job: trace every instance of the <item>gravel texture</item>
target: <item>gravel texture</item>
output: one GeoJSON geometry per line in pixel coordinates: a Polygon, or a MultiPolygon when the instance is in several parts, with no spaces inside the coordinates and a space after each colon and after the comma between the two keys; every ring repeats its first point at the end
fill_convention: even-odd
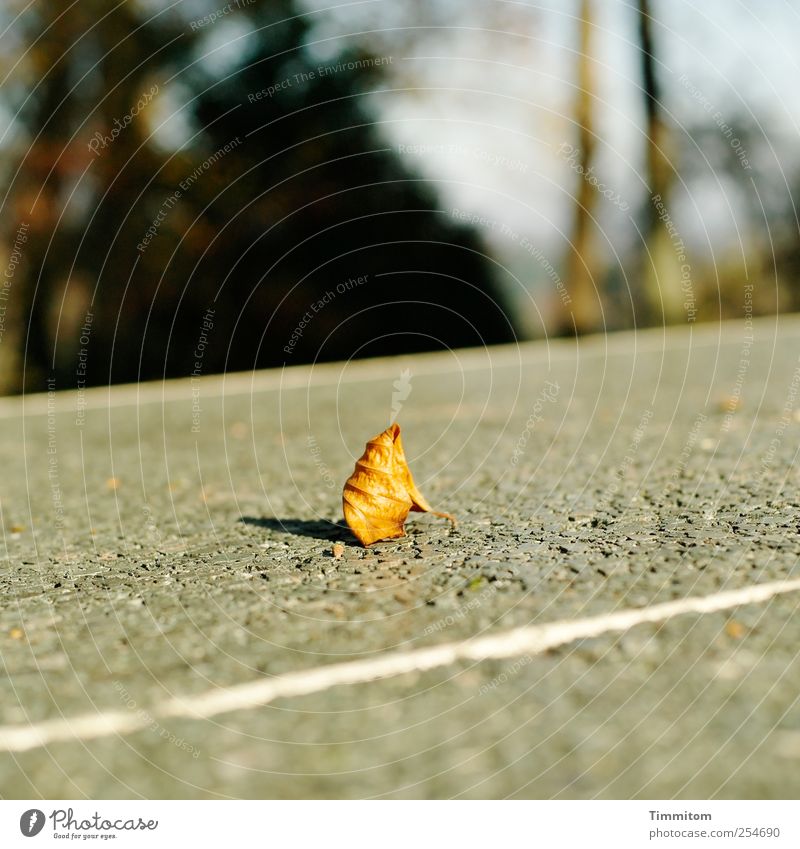
{"type": "Polygon", "coordinates": [[[584,617],[800,575],[798,464],[800,421],[800,318],[608,336],[318,367],[3,401],[0,497],[4,533],[0,577],[1,726],[13,726],[100,711],[143,711],[153,722],[133,733],[0,753],[0,796],[11,797],[797,797],[800,793],[800,593],[716,614],[690,615],[564,646],[540,656],[467,663],[319,692],[202,720],[157,718],[159,702],[274,675],[557,620],[584,617]],[[458,528],[432,516],[412,514],[406,538],[362,549],[341,524],[341,489],[367,439],[387,427],[394,405],[416,484],[434,507],[457,515],[458,528]],[[393,385],[410,368],[410,392],[393,385]]]}

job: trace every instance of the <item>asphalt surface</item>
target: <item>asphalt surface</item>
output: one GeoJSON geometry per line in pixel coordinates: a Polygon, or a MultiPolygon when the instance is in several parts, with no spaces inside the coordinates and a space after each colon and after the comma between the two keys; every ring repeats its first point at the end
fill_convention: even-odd
{"type": "Polygon", "coordinates": [[[6,798],[211,797],[642,797],[800,797],[800,592],[711,614],[691,614],[571,643],[541,654],[454,664],[316,691],[199,719],[158,717],[159,704],[292,672],[559,620],[582,618],[798,576],[798,457],[800,429],[800,319],[678,329],[310,368],[0,401],[0,518],[4,531],[0,565],[0,726],[5,729],[97,713],[137,713],[147,728],[0,752],[0,795],[6,798]],[[406,538],[362,549],[341,525],[341,488],[368,439],[389,425],[394,405],[416,484],[435,508],[458,516],[458,528],[434,517],[412,514],[406,538]]]}

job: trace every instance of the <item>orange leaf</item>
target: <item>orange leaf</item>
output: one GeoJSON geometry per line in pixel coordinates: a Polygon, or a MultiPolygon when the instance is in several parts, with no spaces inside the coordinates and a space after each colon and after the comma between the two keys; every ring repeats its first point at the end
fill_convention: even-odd
{"type": "Polygon", "coordinates": [[[433,511],[415,485],[403,451],[399,425],[394,424],[386,430],[369,441],[363,454],[356,463],[354,471],[345,484],[343,495],[343,509],[346,522],[359,541],[365,546],[380,540],[396,538],[404,535],[403,527],[410,511],[429,512],[449,520],[455,525],[456,521],[452,515],[433,511]]]}

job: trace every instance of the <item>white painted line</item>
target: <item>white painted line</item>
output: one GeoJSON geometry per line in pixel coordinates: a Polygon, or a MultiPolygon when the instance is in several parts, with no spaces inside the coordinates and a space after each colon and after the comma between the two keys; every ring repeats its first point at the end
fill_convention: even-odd
{"type": "Polygon", "coordinates": [[[446,666],[461,660],[480,661],[541,653],[583,639],[626,631],[641,624],[662,622],[681,615],[710,613],[767,601],[778,595],[800,591],[800,578],[762,584],[702,597],[696,597],[577,620],[566,620],[543,625],[522,627],[494,635],[427,648],[387,653],[374,658],[327,665],[199,694],[173,698],[145,710],[86,714],[71,719],[65,718],[21,726],[0,726],[0,751],[24,751],[58,742],[93,739],[138,731],[150,726],[154,718],[201,719],[236,711],[253,709],[278,699],[318,693],[339,685],[358,684],[446,666]]]}

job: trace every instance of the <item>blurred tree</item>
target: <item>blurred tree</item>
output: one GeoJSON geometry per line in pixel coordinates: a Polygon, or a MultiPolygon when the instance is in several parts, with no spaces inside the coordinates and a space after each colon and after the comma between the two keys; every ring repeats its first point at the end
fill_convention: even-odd
{"type": "Polygon", "coordinates": [[[225,174],[225,190],[212,199],[209,213],[221,235],[198,265],[194,279],[210,282],[222,306],[228,363],[242,369],[255,362],[272,365],[315,358],[328,359],[509,341],[513,333],[476,235],[441,212],[427,183],[408,172],[374,126],[367,102],[380,68],[378,57],[350,50],[324,61],[305,46],[306,24],[288,0],[259,5],[250,15],[257,29],[245,47],[239,69],[222,80],[203,79],[192,86],[201,91],[196,114],[215,149],[240,139],[236,152],[219,163],[225,174]],[[313,304],[332,292],[334,297],[312,316],[296,345],[290,346],[292,332],[313,304]],[[359,277],[367,281],[341,293],[336,287],[359,277]],[[247,329],[255,325],[263,330],[257,336],[247,329]],[[241,293],[229,307],[234,288],[241,293]]]}
{"type": "MultiPolygon", "coordinates": [[[[22,320],[30,327],[24,389],[42,388],[44,375],[55,374],[59,388],[74,384],[78,357],[88,353],[85,382],[123,381],[306,361],[508,341],[514,335],[476,234],[440,211],[428,185],[405,170],[375,129],[366,102],[381,69],[369,55],[345,54],[322,61],[306,46],[307,26],[290,0],[238,4],[234,14],[250,28],[238,44],[222,49],[240,60],[234,72],[218,80],[205,60],[207,27],[192,26],[169,8],[150,14],[134,0],[108,7],[102,0],[83,0],[62,12],[42,0],[35,0],[24,16],[25,41],[37,58],[28,83],[34,94],[20,112],[30,140],[14,188],[20,217],[33,221],[23,283],[28,296],[22,320]],[[187,140],[172,152],[153,140],[153,110],[161,101],[174,111],[177,84],[194,107],[187,140]],[[80,339],[90,316],[91,332],[80,339]]],[[[7,389],[23,389],[22,379],[7,389]]]]}
{"type": "Polygon", "coordinates": [[[577,186],[571,240],[566,262],[566,286],[571,298],[571,318],[562,320],[561,332],[585,333],[598,330],[602,327],[601,272],[595,244],[594,215],[598,192],[586,177],[594,165],[596,142],[593,117],[594,83],[595,68],[592,56],[593,5],[591,0],[581,0],[578,22],[579,36],[577,67],[575,114],[578,135],[577,186]]]}
{"type": "Polygon", "coordinates": [[[700,316],[704,319],[741,318],[750,310],[756,315],[773,315],[779,312],[800,310],[800,214],[797,200],[800,196],[800,164],[796,161],[793,135],[787,138],[769,128],[769,134],[753,114],[744,110],[726,112],[721,127],[704,109],[703,120],[697,122],[687,119],[688,129],[682,176],[689,185],[700,186],[708,185],[709,176],[713,176],[713,187],[724,194],[725,205],[729,211],[729,225],[736,235],[729,243],[717,246],[698,262],[692,262],[692,279],[697,295],[700,316]]]}
{"type": "Polygon", "coordinates": [[[69,173],[75,166],[71,151],[64,148],[64,132],[71,122],[68,60],[63,52],[63,45],[72,41],[75,34],[75,18],[61,20],[64,16],[55,6],[43,4],[22,20],[28,25],[34,16],[27,61],[30,87],[29,104],[24,114],[29,120],[31,141],[20,162],[19,174],[7,239],[11,242],[14,233],[23,232],[27,237],[24,254],[25,262],[16,270],[9,298],[17,326],[10,328],[13,343],[19,348],[12,353],[6,345],[6,366],[3,370],[4,390],[19,391],[22,387],[23,367],[35,383],[41,384],[45,374],[49,373],[53,354],[50,338],[47,306],[54,300],[58,281],[58,269],[47,260],[48,252],[59,252],[59,247],[55,232],[63,210],[62,198],[69,173]]]}
{"type": "Polygon", "coordinates": [[[17,219],[31,224],[23,272],[14,283],[24,305],[16,319],[22,323],[25,371],[5,372],[5,391],[43,389],[45,376],[53,376],[58,388],[77,384],[78,355],[83,348],[88,364],[82,378],[88,383],[137,378],[136,356],[112,363],[115,345],[142,343],[148,306],[154,287],[143,280],[155,269],[136,264],[134,247],[146,226],[145,206],[171,189],[181,169],[149,143],[148,126],[142,112],[142,100],[170,59],[178,59],[191,43],[177,19],[164,15],[146,16],[133,1],[109,7],[101,0],[82,0],[64,10],[41,0],[27,6],[17,22],[23,37],[22,70],[24,82],[17,115],[28,131],[12,191],[17,219]]]}
{"type": "Polygon", "coordinates": [[[672,236],[660,217],[658,202],[669,212],[668,206],[675,175],[674,148],[671,142],[671,134],[664,117],[661,102],[661,92],[658,78],[650,0],[638,0],[637,15],[642,81],[641,87],[645,117],[647,182],[649,193],[645,210],[645,220],[643,229],[642,284],[643,289],[638,301],[641,324],[674,323],[684,318],[681,265],[672,236]]]}

